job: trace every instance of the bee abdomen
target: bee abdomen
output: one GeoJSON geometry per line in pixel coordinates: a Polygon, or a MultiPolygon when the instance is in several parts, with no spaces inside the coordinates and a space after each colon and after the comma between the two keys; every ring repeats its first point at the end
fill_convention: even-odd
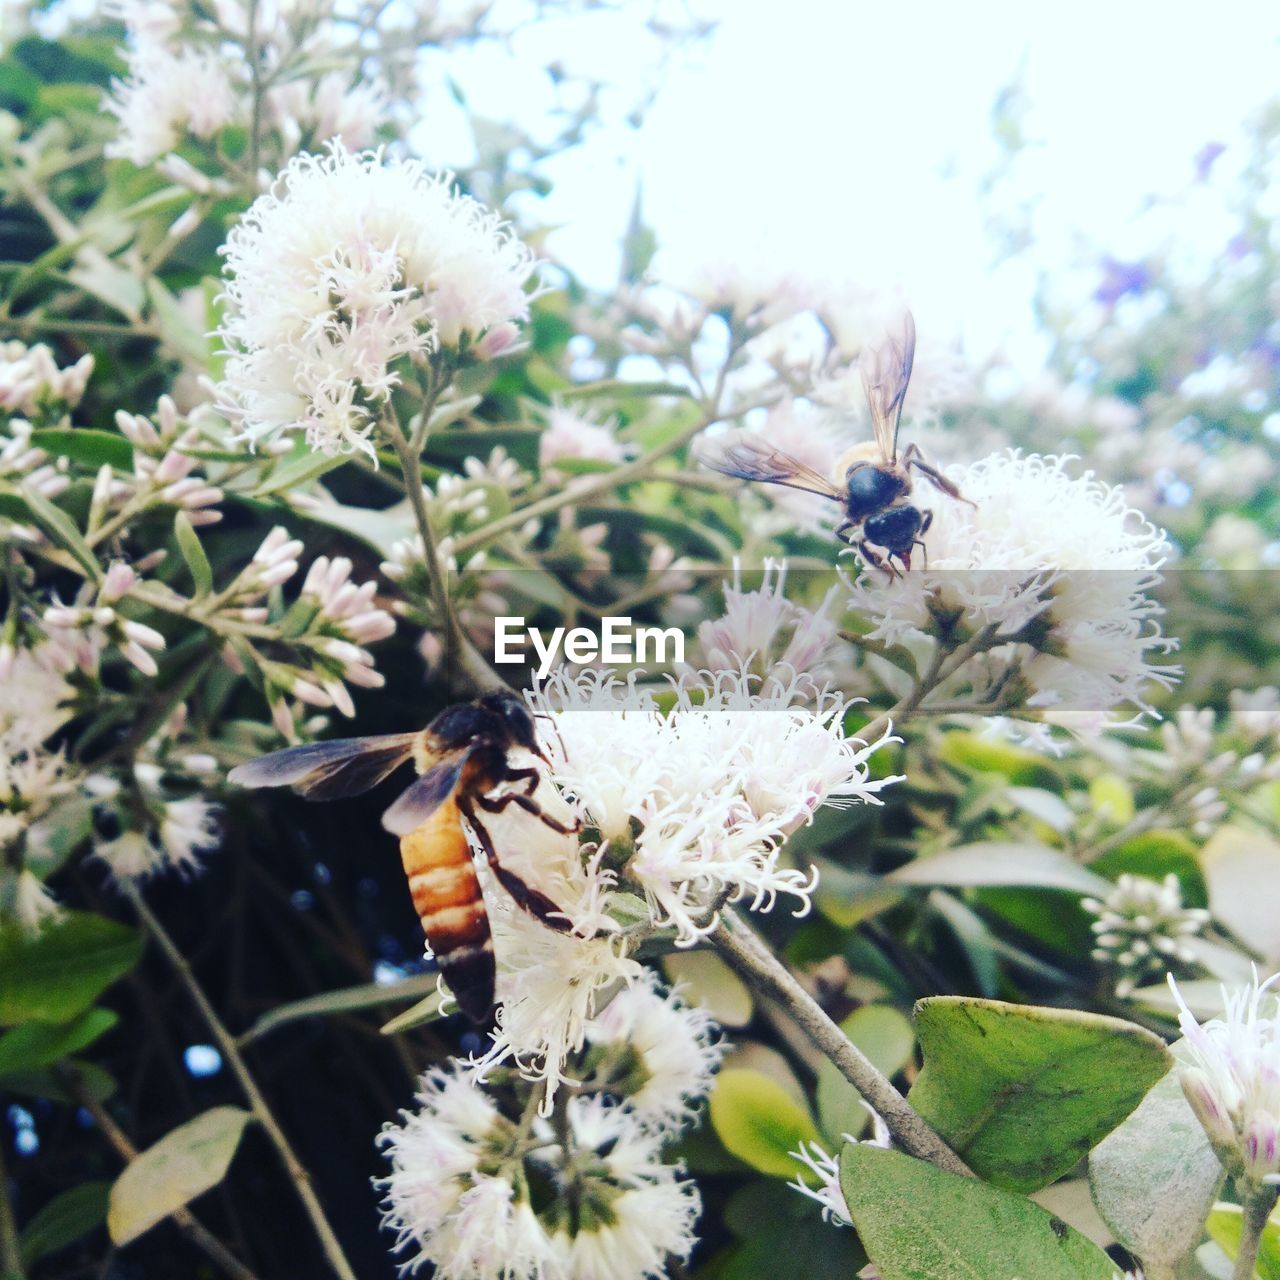
{"type": "Polygon", "coordinates": [[[494,1003],[495,967],[491,934],[482,894],[456,804],[450,798],[426,822],[401,839],[401,854],[415,908],[440,970],[464,1013],[475,1022],[487,1022],[494,1003]]]}

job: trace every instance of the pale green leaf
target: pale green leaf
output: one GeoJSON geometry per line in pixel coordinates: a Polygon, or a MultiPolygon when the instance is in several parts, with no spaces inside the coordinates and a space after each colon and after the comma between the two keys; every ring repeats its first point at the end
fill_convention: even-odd
{"type": "Polygon", "coordinates": [[[111,1187],[107,1223],[112,1242],[118,1246],[129,1243],[201,1194],[219,1184],[228,1170],[251,1114],[240,1108],[220,1105],[173,1130],[128,1165],[111,1187]]]}

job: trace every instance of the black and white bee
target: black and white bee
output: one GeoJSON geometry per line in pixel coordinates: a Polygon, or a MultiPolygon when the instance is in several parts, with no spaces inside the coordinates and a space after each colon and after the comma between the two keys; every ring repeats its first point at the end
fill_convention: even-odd
{"type": "Polygon", "coordinates": [[[757,435],[741,434],[718,450],[700,458],[710,468],[741,479],[782,485],[829,498],[844,509],[836,531],[838,537],[856,547],[867,563],[892,577],[910,568],[914,548],[924,548],[923,537],[934,516],[912,502],[913,469],[926,477],[936,488],[953,499],[967,501],[952,482],[924,460],[917,445],[909,444],[899,457],[898,438],[904,402],[913,367],[916,338],[914,319],[907,311],[898,332],[880,346],[863,353],[861,375],[872,418],[874,440],[857,443],[840,455],[830,480],[757,435]]]}

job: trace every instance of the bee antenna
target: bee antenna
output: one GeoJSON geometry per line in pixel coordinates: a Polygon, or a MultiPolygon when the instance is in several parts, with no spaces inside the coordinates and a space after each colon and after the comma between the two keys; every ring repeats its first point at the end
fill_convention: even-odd
{"type": "MultiPolygon", "coordinates": [[[[556,740],[559,744],[562,755],[567,762],[568,760],[568,753],[564,741],[554,717],[549,713],[545,711],[533,712],[534,720],[541,719],[547,720],[551,724],[556,740]]],[[[546,760],[545,756],[541,757],[546,760]]]]}

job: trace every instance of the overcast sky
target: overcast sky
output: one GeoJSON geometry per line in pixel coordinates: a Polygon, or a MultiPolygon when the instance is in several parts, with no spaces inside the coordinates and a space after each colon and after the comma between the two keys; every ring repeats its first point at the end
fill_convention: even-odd
{"type": "MultiPolygon", "coordinates": [[[[589,280],[606,286],[616,275],[616,241],[640,179],[647,218],[671,254],[762,252],[796,268],[865,283],[901,283],[923,322],[963,333],[974,353],[1029,330],[1029,278],[1014,270],[993,278],[976,190],[993,161],[992,107],[1000,90],[1021,75],[1029,98],[1027,176],[1044,194],[1036,233],[1040,256],[1064,263],[1077,232],[1123,256],[1141,253],[1147,231],[1133,220],[1146,194],[1181,189],[1201,148],[1211,140],[1228,144],[1221,168],[1237,163],[1240,122],[1280,87],[1280,7],[1267,2],[1203,6],[1114,0],[1047,7],[1008,3],[868,4],[850,0],[711,0],[700,9],[720,16],[720,27],[705,47],[670,70],[639,136],[609,130],[582,153],[562,158],[544,215],[559,225],[554,247],[589,280]]],[[[627,79],[644,49],[620,18],[603,18],[586,25],[548,27],[527,46],[627,79]]],[[[476,101],[528,111],[534,92],[519,76],[480,76],[476,101]]],[[[1189,245],[1217,243],[1222,227],[1190,206],[1166,228],[1189,245]]]]}

